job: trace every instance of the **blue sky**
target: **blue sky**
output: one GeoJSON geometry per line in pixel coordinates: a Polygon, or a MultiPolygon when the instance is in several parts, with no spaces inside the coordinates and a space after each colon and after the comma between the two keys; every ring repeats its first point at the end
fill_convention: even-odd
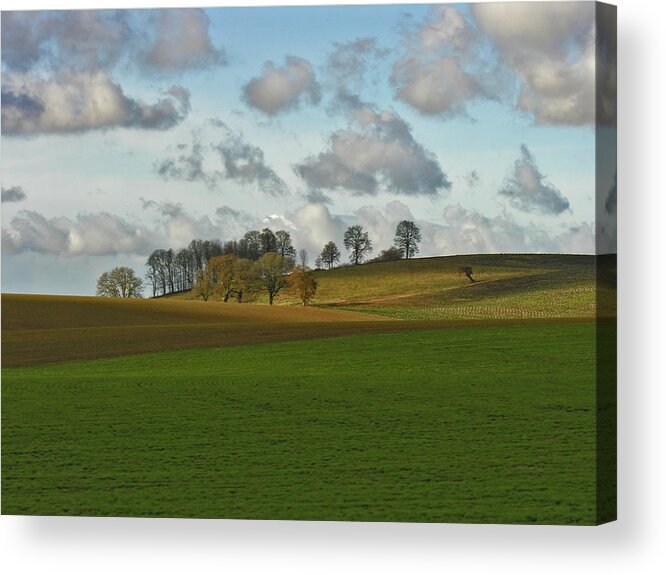
{"type": "MultiPolygon", "coordinates": [[[[593,3],[501,4],[492,5],[287,7],[2,14],[3,131],[2,136],[2,291],[93,294],[97,275],[115,265],[130,265],[142,274],[145,257],[156,247],[182,248],[193,238],[235,239],[251,228],[289,229],[295,241],[315,258],[328,239],[340,243],[345,226],[358,222],[370,232],[378,251],[390,246],[395,225],[402,219],[414,219],[424,232],[420,256],[506,251],[594,253],[595,192],[604,206],[613,181],[614,165],[603,166],[598,182],[595,176],[595,27],[593,3]]],[[[601,243],[603,251],[615,251],[612,234],[601,243]]]]}

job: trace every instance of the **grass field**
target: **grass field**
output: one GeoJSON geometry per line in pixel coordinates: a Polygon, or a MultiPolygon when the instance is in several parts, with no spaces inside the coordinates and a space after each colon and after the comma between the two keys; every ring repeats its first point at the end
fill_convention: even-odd
{"type": "Polygon", "coordinates": [[[2,512],[7,514],[104,515],[303,519],[594,524],[600,520],[600,507],[612,508],[613,489],[600,493],[596,453],[607,452],[605,474],[612,477],[614,440],[595,417],[599,404],[610,422],[613,403],[598,395],[595,378],[600,369],[595,320],[600,315],[613,316],[615,261],[611,258],[600,268],[590,256],[493,255],[438,258],[371,264],[319,272],[316,306],[300,307],[286,293],[276,305],[192,301],[189,295],[134,301],[56,296],[2,295],[2,512]],[[472,283],[456,272],[461,265],[472,265],[478,282],[472,283]]]}
{"type": "Polygon", "coordinates": [[[242,518],[591,524],[595,522],[594,417],[594,325],[570,325],[470,328],[356,336],[214,350],[194,350],[3,370],[2,513],[14,514],[233,517],[242,518]]]}

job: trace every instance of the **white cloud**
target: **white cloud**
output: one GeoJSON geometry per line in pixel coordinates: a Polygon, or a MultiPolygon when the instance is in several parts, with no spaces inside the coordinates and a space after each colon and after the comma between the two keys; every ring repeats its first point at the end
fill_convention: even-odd
{"type": "Polygon", "coordinates": [[[320,204],[308,204],[284,215],[274,214],[264,219],[263,224],[272,229],[285,229],[291,233],[294,245],[298,249],[306,249],[313,260],[318,256],[325,244],[330,241],[334,241],[342,251],[342,240],[344,232],[347,226],[345,222],[340,216],[331,214],[327,206],[320,204]]]}
{"type": "Polygon", "coordinates": [[[594,26],[595,4],[584,2],[537,2],[519,3],[503,2],[474,4],[472,9],[479,27],[494,43],[508,67],[517,75],[520,85],[517,104],[520,109],[533,114],[536,124],[560,124],[577,125],[593,123],[595,119],[595,34],[594,26]]]}
{"type": "Polygon", "coordinates": [[[8,69],[24,72],[29,70],[39,63],[43,63],[50,67],[60,68],[93,69],[113,66],[131,43],[132,32],[126,10],[62,10],[60,11],[10,11],[2,14],[2,62],[8,69]]]}
{"type": "Polygon", "coordinates": [[[163,9],[155,12],[155,34],[153,42],[145,58],[145,63],[156,69],[163,70],[181,70],[203,68],[224,63],[225,59],[224,52],[213,45],[209,31],[210,23],[208,17],[202,9],[196,8],[186,8],[182,9],[163,9]]]}
{"type": "Polygon", "coordinates": [[[546,180],[539,170],[532,155],[526,146],[522,144],[520,157],[515,161],[512,174],[508,177],[502,189],[500,189],[499,194],[508,198],[515,208],[525,212],[536,212],[547,215],[557,215],[570,209],[569,201],[561,192],[546,180]]]}
{"type": "Polygon", "coordinates": [[[358,224],[362,226],[368,233],[373,243],[375,254],[392,246],[395,235],[396,225],[403,220],[414,221],[414,218],[406,204],[396,200],[389,203],[382,209],[372,206],[365,206],[356,211],[355,215],[358,224]]]}
{"type": "Polygon", "coordinates": [[[2,248],[4,254],[15,254],[29,252],[67,256],[88,255],[106,255],[122,253],[146,253],[150,250],[152,236],[151,232],[143,226],[130,224],[119,217],[105,212],[94,214],[80,214],[73,220],[62,216],[48,219],[35,211],[23,211],[13,218],[9,226],[2,230],[2,248]]]}
{"type": "Polygon", "coordinates": [[[450,188],[450,184],[434,155],[415,140],[407,123],[393,111],[376,110],[373,106],[357,102],[347,110],[351,128],[338,131],[331,135],[329,149],[317,155],[307,158],[294,168],[312,190],[347,190],[356,195],[374,195],[381,191],[407,195],[427,195],[434,196],[450,188]]]}
{"type": "Polygon", "coordinates": [[[266,62],[262,74],[251,80],[244,88],[244,98],[247,104],[262,111],[269,116],[273,116],[281,112],[296,108],[304,101],[314,105],[318,104],[321,98],[319,84],[316,79],[312,66],[307,60],[293,56],[287,56],[283,66],[277,66],[271,61],[266,62]]]}
{"type": "Polygon", "coordinates": [[[477,31],[460,11],[452,6],[436,6],[431,8],[429,16],[416,30],[407,35],[407,51],[394,65],[390,80],[397,90],[397,97],[424,114],[448,116],[465,114],[467,104],[474,99],[497,97],[497,79],[493,71],[488,70],[483,61],[482,43],[477,31]]]}
{"type": "Polygon", "coordinates": [[[485,96],[485,91],[473,75],[465,72],[454,58],[450,56],[445,56],[433,61],[426,61],[416,58],[403,59],[395,64],[391,78],[392,83],[398,88],[397,96],[421,112],[428,115],[451,115],[464,114],[466,110],[466,103],[480,96],[485,96]]]}
{"type": "Polygon", "coordinates": [[[471,42],[475,41],[475,33],[466,20],[462,13],[452,6],[448,5],[432,6],[428,20],[418,29],[418,37],[421,47],[426,50],[436,50],[444,46],[450,46],[462,51],[466,50],[471,42]]]}
{"type": "Polygon", "coordinates": [[[125,94],[120,86],[101,70],[80,72],[69,70],[56,79],[44,79],[32,74],[13,75],[3,80],[2,97],[2,133],[6,135],[30,135],[48,133],[71,133],[119,127],[125,127],[164,130],[180,122],[189,111],[189,91],[175,85],[157,102],[149,104],[133,99],[125,94]]]}
{"type": "Polygon", "coordinates": [[[444,226],[435,226],[424,224],[424,254],[441,255],[484,253],[594,253],[595,238],[593,225],[586,223],[565,227],[558,231],[549,231],[535,224],[521,225],[507,215],[488,217],[474,210],[468,210],[459,205],[450,205],[444,211],[444,226]]]}

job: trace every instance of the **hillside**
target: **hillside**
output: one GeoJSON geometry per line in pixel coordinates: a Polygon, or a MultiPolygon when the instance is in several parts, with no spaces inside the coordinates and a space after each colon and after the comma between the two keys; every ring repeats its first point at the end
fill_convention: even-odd
{"type": "MultiPolygon", "coordinates": [[[[58,361],[94,358],[193,348],[221,347],[366,333],[414,330],[471,324],[492,325],[529,321],[533,322],[592,321],[597,313],[597,287],[605,300],[613,302],[614,260],[609,261],[597,278],[594,256],[530,255],[478,255],[418,259],[351,266],[316,272],[319,288],[312,306],[303,307],[288,293],[282,294],[274,306],[257,303],[195,302],[190,294],[155,299],[123,300],[104,298],[6,294],[2,299],[3,367],[58,361]],[[462,266],[472,266],[476,281],[472,283],[457,271],[462,266]]],[[[613,315],[602,308],[599,313],[613,315]]]]}
{"type": "MultiPolygon", "coordinates": [[[[491,254],[483,255],[449,256],[364,264],[317,271],[318,290],[312,305],[326,308],[356,311],[403,319],[440,320],[551,318],[594,318],[597,312],[596,290],[598,285],[602,294],[612,297],[615,272],[615,258],[604,260],[604,273],[597,277],[595,257],[586,255],[528,254],[491,254]],[[476,282],[472,283],[458,271],[461,266],[473,267],[476,282]]],[[[297,300],[289,294],[282,294],[276,302],[280,304],[297,304],[297,300]]],[[[175,299],[193,299],[189,293],[173,297],[175,299]]]]}

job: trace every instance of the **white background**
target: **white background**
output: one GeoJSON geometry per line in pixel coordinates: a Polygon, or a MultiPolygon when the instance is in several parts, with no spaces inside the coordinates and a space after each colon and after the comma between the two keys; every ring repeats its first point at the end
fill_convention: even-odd
{"type": "MultiPolygon", "coordinates": [[[[664,16],[666,3],[647,0],[618,0],[619,12],[619,228],[620,232],[619,329],[619,521],[601,528],[342,523],[5,517],[0,518],[0,561],[7,574],[81,574],[225,572],[236,573],[424,573],[449,571],[462,574],[549,573],[666,573],[666,497],[666,401],[664,369],[664,288],[666,213],[663,173],[666,168],[664,106],[666,101],[664,16]]],[[[226,2],[166,1],[139,0],[140,4],[113,0],[43,2],[7,0],[2,3],[2,9],[22,8],[222,5],[226,2]]],[[[280,3],[274,1],[252,2],[237,0],[236,5],[280,3]]],[[[291,0],[288,4],[308,4],[291,0]]]]}

